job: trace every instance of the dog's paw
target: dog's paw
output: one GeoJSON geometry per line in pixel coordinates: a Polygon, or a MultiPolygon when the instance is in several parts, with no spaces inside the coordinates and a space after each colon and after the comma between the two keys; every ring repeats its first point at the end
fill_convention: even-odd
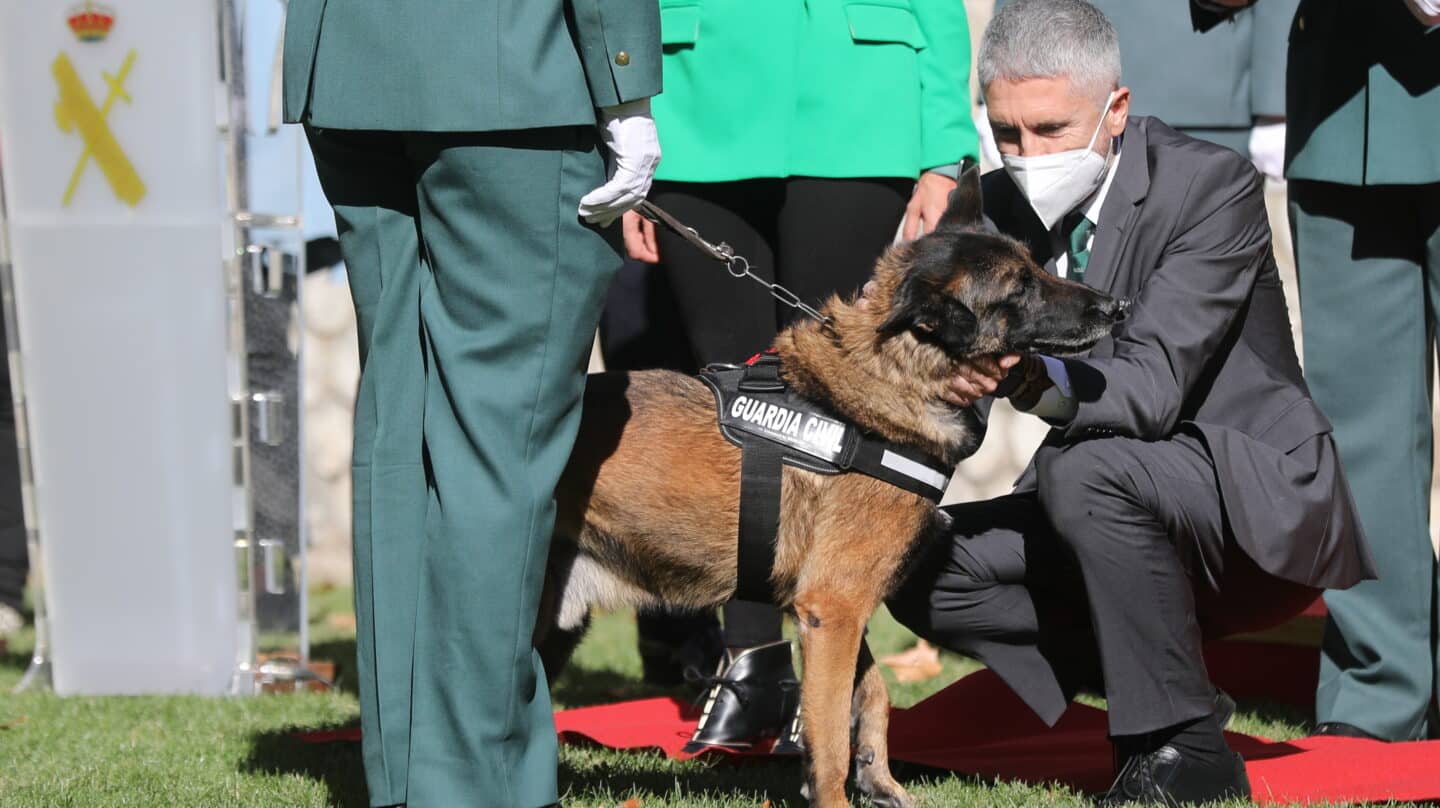
{"type": "Polygon", "coordinates": [[[874,751],[868,748],[861,748],[855,756],[855,785],[858,791],[868,798],[870,802],[879,808],[914,808],[917,804],[915,798],[896,782],[888,768],[877,763],[874,751]]]}
{"type": "Polygon", "coordinates": [[[916,799],[897,784],[892,790],[878,793],[866,793],[866,796],[876,808],[916,808],[917,804],[916,799]]]}

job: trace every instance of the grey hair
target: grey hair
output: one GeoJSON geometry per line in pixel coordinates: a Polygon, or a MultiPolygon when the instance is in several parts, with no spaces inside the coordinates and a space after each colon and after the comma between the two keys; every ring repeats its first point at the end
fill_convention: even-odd
{"type": "Polygon", "coordinates": [[[978,56],[978,73],[982,93],[997,79],[1015,81],[1032,78],[1068,77],[1076,91],[1100,100],[1120,86],[1121,64],[1118,36],[1113,25],[1098,8],[1083,0],[1013,0],[995,13],[984,34],[978,56]]]}

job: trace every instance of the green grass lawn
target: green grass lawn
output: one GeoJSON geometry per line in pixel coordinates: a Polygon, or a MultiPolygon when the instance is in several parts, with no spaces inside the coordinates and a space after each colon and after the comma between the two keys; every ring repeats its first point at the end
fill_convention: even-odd
{"type": "MultiPolygon", "coordinates": [[[[290,730],[344,727],[358,722],[353,665],[353,630],[346,629],[349,590],[316,592],[312,598],[312,656],[337,662],[337,691],[329,693],[273,695],[254,698],[144,697],[61,698],[43,694],[8,695],[25,670],[32,638],[26,635],[12,641],[0,664],[0,731],[0,804],[3,808],[81,806],[124,808],[128,806],[367,806],[357,744],[308,745],[287,737],[290,730]]],[[[669,761],[660,756],[562,746],[559,777],[564,806],[616,808],[635,797],[643,807],[754,808],[768,799],[772,806],[801,806],[799,763],[744,764],[669,761]]],[[[667,692],[640,686],[634,616],[616,613],[599,618],[571,666],[555,685],[556,707],[571,707],[667,692]]],[[[1064,788],[982,782],[969,777],[897,768],[897,774],[928,806],[1088,806],[1088,800],[1064,788]]],[[[1283,739],[1303,735],[1308,728],[1298,713],[1266,705],[1243,705],[1234,729],[1283,739]]],[[[892,697],[898,706],[909,706],[975,668],[974,662],[946,655],[942,676],[920,684],[891,684],[892,697]]],[[[878,656],[906,648],[914,639],[883,612],[871,623],[870,642],[878,656]]]]}

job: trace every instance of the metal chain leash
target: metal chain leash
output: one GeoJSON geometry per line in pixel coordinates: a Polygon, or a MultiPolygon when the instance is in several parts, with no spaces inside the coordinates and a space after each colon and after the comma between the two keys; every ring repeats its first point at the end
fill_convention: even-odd
{"type": "Polygon", "coordinates": [[[730,276],[739,279],[748,278],[765,288],[774,299],[803,313],[827,328],[831,327],[831,320],[803,301],[794,293],[780,284],[770,282],[754,274],[751,270],[751,263],[743,256],[737,255],[726,242],[714,244],[701,237],[695,229],[685,225],[666,212],[647,200],[637,206],[637,211],[649,220],[663,225],[714,259],[725,264],[730,276]]]}

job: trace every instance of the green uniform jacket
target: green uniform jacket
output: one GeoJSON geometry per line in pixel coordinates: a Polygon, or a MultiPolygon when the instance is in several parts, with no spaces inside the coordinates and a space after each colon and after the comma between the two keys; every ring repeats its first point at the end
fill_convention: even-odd
{"type": "Polygon", "coordinates": [[[1291,26],[1288,74],[1287,178],[1355,185],[1420,184],[1440,182],[1440,31],[1429,33],[1409,12],[1402,0],[1303,0],[1291,26]]]}
{"type": "MultiPolygon", "coordinates": [[[[1116,27],[1122,58],[1122,84],[1133,91],[1131,114],[1155,117],[1186,134],[1248,154],[1250,131],[1256,118],[1285,116],[1286,35],[1300,0],[1263,0],[1248,8],[1227,15],[1213,15],[1198,11],[1188,17],[1171,3],[1148,0],[1090,0],[1116,27]],[[1198,28],[1196,14],[1205,23],[1198,28]]],[[[1008,0],[997,0],[997,12],[1008,0]]]]}
{"type": "Polygon", "coordinates": [[[656,178],[679,181],[710,182],[785,176],[848,177],[917,177],[923,169],[952,164],[978,152],[969,99],[970,38],[962,0],[660,0],[666,90],[653,104],[664,156],[656,178]]]}
{"type": "Polygon", "coordinates": [[[1155,116],[1173,127],[1247,154],[1249,133],[1256,117],[1282,117],[1285,113],[1285,37],[1299,0],[1264,0],[1205,33],[1195,31],[1189,19],[1171,4],[1152,0],[1095,0],[1094,4],[1115,24],[1122,54],[1122,83],[1134,92],[1131,114],[1155,116]]]}
{"type": "Polygon", "coordinates": [[[659,23],[655,0],[290,0],[285,36],[284,73],[284,113],[286,122],[306,122],[322,128],[400,131],[494,131],[595,123],[595,108],[656,95],[661,87],[660,56],[655,49],[659,23]]]}

